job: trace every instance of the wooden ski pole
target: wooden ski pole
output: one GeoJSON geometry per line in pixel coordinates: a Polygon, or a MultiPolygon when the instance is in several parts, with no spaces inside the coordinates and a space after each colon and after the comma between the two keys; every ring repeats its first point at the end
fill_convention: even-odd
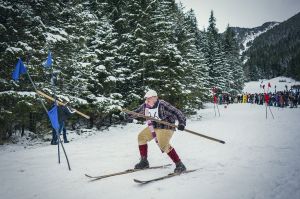
{"type": "MultiPolygon", "coordinates": [[[[122,109],[121,111],[137,117],[143,118],[147,120],[155,121],[155,122],[163,124],[171,127],[178,128],[178,126],[177,125],[166,122],[152,117],[143,115],[144,114],[136,113],[136,112],[125,109],[122,109]]],[[[221,140],[211,137],[201,134],[191,130],[185,129],[183,130],[185,131],[192,134],[202,137],[203,137],[210,140],[215,141],[220,143],[225,144],[225,141],[221,140]]]]}
{"type": "MultiPolygon", "coordinates": [[[[36,91],[39,95],[48,99],[52,101],[54,101],[56,100],[52,97],[42,92],[43,91],[36,90],[36,91]]],[[[87,115],[75,109],[74,110],[75,112],[80,115],[86,118],[86,119],[90,119],[91,118],[87,115]]],[[[57,103],[60,105],[65,105],[65,104],[57,100],[57,103]]]]}

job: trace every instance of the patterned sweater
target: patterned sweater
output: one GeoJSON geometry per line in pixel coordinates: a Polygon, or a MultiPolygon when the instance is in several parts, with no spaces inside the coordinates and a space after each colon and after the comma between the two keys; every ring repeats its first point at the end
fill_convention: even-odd
{"type": "MultiPolygon", "coordinates": [[[[182,112],[173,106],[169,103],[163,100],[157,100],[157,101],[152,108],[153,109],[158,107],[156,106],[159,106],[158,109],[159,118],[164,121],[174,124],[175,124],[175,121],[178,120],[178,123],[182,125],[186,126],[186,119],[182,112]]],[[[173,128],[166,125],[157,123],[158,122],[153,121],[152,123],[154,127],[154,128],[167,129],[173,129],[173,128]]],[[[144,102],[140,107],[133,111],[137,113],[138,113],[146,115],[145,114],[145,109],[146,105],[144,102]]]]}

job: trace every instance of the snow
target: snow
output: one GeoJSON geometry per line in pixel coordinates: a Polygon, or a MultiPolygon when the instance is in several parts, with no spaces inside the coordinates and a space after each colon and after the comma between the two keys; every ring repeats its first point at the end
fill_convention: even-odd
{"type": "Polygon", "coordinates": [[[300,82],[288,77],[281,76],[269,80],[265,80],[253,81],[245,83],[245,86],[243,90],[244,93],[252,93],[250,94],[259,93],[264,93],[264,91],[262,87],[259,86],[261,85],[265,85],[265,88],[267,92],[268,84],[269,82],[271,85],[271,89],[270,87],[268,91],[274,93],[275,91],[275,85],[276,87],[276,92],[279,91],[285,91],[287,85],[287,89],[290,90],[292,85],[300,85],[300,82]]]}
{"type": "MultiPolygon", "coordinates": [[[[61,165],[57,164],[57,147],[48,143],[30,146],[25,149],[16,145],[10,145],[9,151],[6,145],[0,147],[1,198],[20,198],[24,199],[39,198],[47,199],[58,198],[68,199],[81,198],[95,199],[100,197],[110,199],[123,197],[132,199],[165,198],[180,199],[184,198],[199,199],[210,199],[214,198],[231,199],[280,199],[284,198],[295,199],[300,198],[300,140],[299,125],[300,109],[280,108],[271,108],[276,119],[265,119],[265,107],[251,104],[232,104],[226,108],[219,106],[222,117],[214,117],[213,104],[208,104],[206,109],[200,110],[197,115],[187,120],[187,128],[212,137],[226,141],[225,145],[184,132],[175,132],[171,142],[175,148],[188,169],[199,169],[198,171],[142,186],[133,182],[134,178],[144,180],[165,175],[173,171],[174,167],[162,169],[142,171],[92,182],[87,179],[83,174],[97,175],[106,174],[130,168],[138,162],[139,156],[137,145],[137,134],[146,126],[132,123],[125,126],[115,126],[103,131],[90,130],[90,132],[79,136],[75,133],[68,134],[71,142],[65,145],[71,165],[72,170],[68,171],[66,162],[63,156],[61,165]]],[[[149,145],[149,161],[152,166],[170,163],[170,159],[157,148],[156,143],[152,141],[149,145]]]]}
{"type": "Polygon", "coordinates": [[[68,40],[60,35],[58,35],[47,32],[48,33],[44,33],[45,38],[46,36],[46,41],[50,41],[54,43],[63,41],[67,41],[68,40]]]}
{"type": "Polygon", "coordinates": [[[98,71],[105,71],[106,69],[106,67],[104,65],[100,65],[96,67],[95,70],[98,71]]]}
{"type": "Polygon", "coordinates": [[[5,51],[9,51],[10,53],[15,54],[23,52],[24,51],[20,48],[12,47],[8,47],[8,49],[7,47],[5,51]]]}
{"type": "Polygon", "coordinates": [[[91,63],[87,62],[80,62],[80,64],[82,68],[86,68],[91,66],[91,63]]]}
{"type": "Polygon", "coordinates": [[[78,97],[70,96],[68,96],[72,99],[70,100],[78,103],[81,104],[88,104],[88,102],[84,99],[78,97]]]}
{"type": "Polygon", "coordinates": [[[68,36],[68,34],[64,29],[51,26],[47,28],[50,30],[50,31],[58,33],[66,37],[68,36]]]}
{"type": "Polygon", "coordinates": [[[27,51],[32,51],[32,47],[31,47],[26,43],[20,41],[16,44],[21,46],[27,51]]]}
{"type": "Polygon", "coordinates": [[[116,77],[112,76],[109,76],[107,77],[105,82],[109,81],[113,81],[113,82],[117,81],[116,77]]]}
{"type": "Polygon", "coordinates": [[[34,92],[20,91],[2,91],[4,92],[0,92],[0,95],[6,94],[11,95],[15,94],[18,95],[22,96],[25,97],[23,96],[35,97],[36,93],[34,92]]]}

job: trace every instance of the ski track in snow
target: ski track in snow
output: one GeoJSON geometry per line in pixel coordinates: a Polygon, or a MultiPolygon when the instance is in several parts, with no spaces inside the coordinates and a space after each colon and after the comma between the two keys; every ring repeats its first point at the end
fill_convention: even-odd
{"type": "MultiPolygon", "coordinates": [[[[57,164],[57,146],[45,145],[24,149],[18,147],[14,150],[0,150],[0,183],[1,198],[10,199],[20,198],[24,199],[41,198],[85,199],[112,198],[149,199],[170,198],[174,199],[191,198],[212,199],[216,198],[229,199],[280,199],[284,198],[295,199],[300,199],[300,133],[299,128],[300,108],[294,109],[287,108],[281,109],[271,107],[275,118],[265,118],[265,107],[251,104],[231,104],[226,109],[220,105],[221,117],[215,117],[212,103],[197,113],[203,117],[194,117],[187,122],[187,128],[212,137],[226,141],[225,145],[184,132],[176,132],[172,139],[172,143],[184,163],[188,169],[200,168],[200,170],[192,173],[183,175],[141,186],[133,182],[134,178],[144,180],[162,176],[173,171],[174,166],[164,169],[148,170],[91,182],[83,175],[86,173],[92,175],[100,175],[132,168],[139,160],[139,156],[137,144],[137,133],[146,126],[135,124],[129,124],[125,126],[116,126],[95,135],[73,141],[65,145],[71,165],[72,171],[68,171],[65,157],[61,154],[61,164],[57,164]]],[[[149,145],[149,161],[152,166],[170,163],[168,156],[161,153],[153,140],[149,145]]]]}

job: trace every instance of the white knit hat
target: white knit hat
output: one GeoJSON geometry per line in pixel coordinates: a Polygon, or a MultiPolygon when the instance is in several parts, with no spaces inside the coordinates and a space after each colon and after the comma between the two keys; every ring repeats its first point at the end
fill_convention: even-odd
{"type": "Polygon", "coordinates": [[[157,96],[157,92],[153,90],[148,90],[145,95],[144,98],[147,98],[157,96]]]}

